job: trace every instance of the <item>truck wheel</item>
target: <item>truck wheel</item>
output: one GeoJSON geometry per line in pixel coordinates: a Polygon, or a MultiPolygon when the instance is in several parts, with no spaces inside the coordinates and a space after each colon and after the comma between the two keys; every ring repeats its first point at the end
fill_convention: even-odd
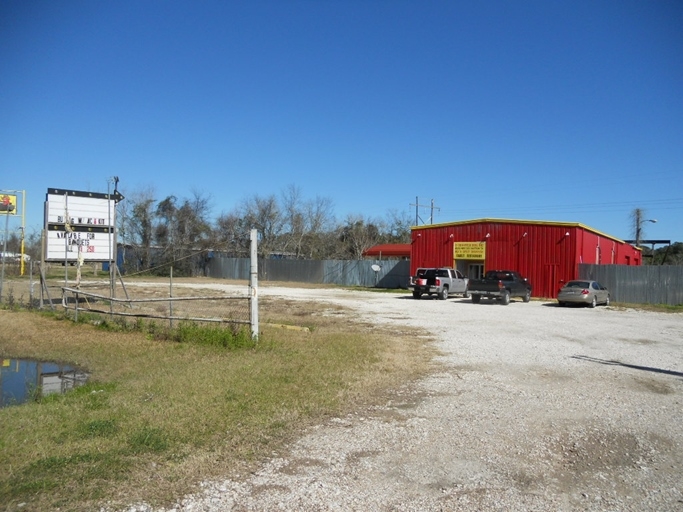
{"type": "Polygon", "coordinates": [[[448,296],[448,287],[446,286],[444,286],[441,291],[438,295],[438,298],[441,300],[447,300],[448,296]]]}
{"type": "Polygon", "coordinates": [[[502,294],[500,300],[503,305],[508,305],[510,302],[510,297],[509,292],[505,291],[506,292],[502,292],[502,294]]]}
{"type": "Polygon", "coordinates": [[[474,304],[480,303],[481,297],[480,295],[475,294],[471,296],[471,299],[474,304]]]}
{"type": "Polygon", "coordinates": [[[528,303],[530,300],[530,291],[527,290],[527,291],[523,297],[523,302],[528,303]]]}
{"type": "Polygon", "coordinates": [[[469,291],[467,289],[463,294],[463,298],[467,299],[468,298],[470,297],[469,291]]]}
{"type": "Polygon", "coordinates": [[[412,295],[414,299],[420,299],[422,294],[418,291],[413,291],[412,295]]]}

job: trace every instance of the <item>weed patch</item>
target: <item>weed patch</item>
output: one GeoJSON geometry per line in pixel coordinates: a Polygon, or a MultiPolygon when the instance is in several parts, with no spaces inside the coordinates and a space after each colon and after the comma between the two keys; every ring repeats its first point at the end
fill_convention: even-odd
{"type": "Polygon", "coordinates": [[[154,452],[159,453],[169,449],[169,444],[168,437],[162,429],[144,426],[143,427],[134,432],[129,441],[130,446],[133,453],[138,454],[149,452],[154,452]]]}
{"type": "Polygon", "coordinates": [[[23,510],[97,510],[104,501],[115,507],[141,500],[161,506],[192,490],[194,484],[206,478],[226,476],[249,467],[315,422],[377,400],[384,391],[426,372],[432,353],[418,337],[368,329],[350,320],[339,307],[330,315],[330,304],[263,300],[263,316],[280,325],[311,325],[308,330],[264,326],[257,342],[247,332],[186,322],[180,323],[172,330],[147,321],[127,325],[91,320],[83,323],[64,322],[59,314],[46,315],[22,311],[0,313],[0,352],[3,356],[62,361],[89,372],[90,382],[64,395],[48,395],[28,404],[0,409],[0,468],[0,503],[11,509],[24,502],[23,510]]]}

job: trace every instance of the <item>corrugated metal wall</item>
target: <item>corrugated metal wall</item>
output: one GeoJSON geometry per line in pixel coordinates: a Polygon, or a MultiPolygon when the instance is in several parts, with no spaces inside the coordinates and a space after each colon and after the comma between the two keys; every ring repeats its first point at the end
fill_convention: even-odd
{"type": "Polygon", "coordinates": [[[596,265],[580,264],[578,278],[597,280],[609,289],[612,301],[637,304],[654,304],[683,305],[683,266],[636,266],[614,265],[596,265]]]}
{"type": "MultiPolygon", "coordinates": [[[[381,261],[312,261],[290,260],[259,260],[259,269],[263,269],[263,273],[258,278],[267,281],[290,281],[306,283],[332,284],[373,287],[377,281],[377,287],[388,288],[406,288],[411,271],[408,261],[385,260],[381,261]],[[372,269],[373,264],[381,265],[381,270],[376,274],[372,269]]],[[[576,275],[571,279],[595,279],[604,284],[612,293],[612,301],[639,304],[656,304],[683,305],[683,266],[639,266],[579,264],[576,275]]],[[[208,277],[220,279],[231,279],[248,280],[250,267],[249,258],[230,258],[218,256],[211,260],[207,267],[208,277]]],[[[526,262],[526,271],[521,271],[525,275],[532,276],[533,264],[526,262]]],[[[521,251],[534,252],[533,247],[522,246],[521,251]]],[[[556,289],[552,294],[538,295],[548,298],[556,298],[556,289]]],[[[531,237],[534,233],[529,229],[526,237],[531,237]]],[[[575,251],[571,247],[560,251],[575,251]]],[[[527,253],[522,252],[522,259],[526,258],[527,253]]]]}
{"type": "Polygon", "coordinates": [[[206,276],[219,279],[227,279],[248,280],[250,273],[250,260],[247,258],[232,258],[218,255],[211,258],[206,266],[206,276]]]}
{"type": "Polygon", "coordinates": [[[282,281],[286,282],[290,281],[301,282],[322,282],[325,274],[324,265],[322,261],[286,260],[276,260],[262,259],[258,261],[259,275],[259,280],[276,281],[282,281]]]}
{"type": "MultiPolygon", "coordinates": [[[[347,286],[355,286],[391,288],[407,288],[409,275],[409,261],[405,260],[281,260],[259,259],[258,265],[259,273],[258,280],[326,284],[335,284],[347,286]],[[377,273],[372,269],[372,265],[378,265],[380,269],[377,273]]],[[[248,258],[231,258],[217,255],[208,262],[207,269],[207,277],[222,279],[230,279],[249,280],[250,263],[248,258]]]]}
{"type": "Polygon", "coordinates": [[[485,221],[465,222],[413,228],[412,237],[411,272],[420,267],[454,266],[484,263],[485,270],[506,269],[518,271],[531,282],[534,297],[554,297],[564,282],[578,277],[578,264],[583,263],[621,263],[640,264],[639,258],[640,252],[630,246],[574,224],[548,223],[525,221],[485,221]],[[453,251],[455,242],[486,242],[486,261],[471,260],[466,262],[454,262],[453,251]]]}

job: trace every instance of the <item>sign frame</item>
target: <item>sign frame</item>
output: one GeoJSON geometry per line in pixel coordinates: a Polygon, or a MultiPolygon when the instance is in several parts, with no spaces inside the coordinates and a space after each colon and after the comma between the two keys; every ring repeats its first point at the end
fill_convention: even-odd
{"type": "Polygon", "coordinates": [[[453,256],[454,260],[486,260],[486,242],[453,242],[453,256]]]}
{"type": "Polygon", "coordinates": [[[4,193],[0,193],[0,215],[18,215],[17,202],[17,195],[4,193]]]}
{"type": "Polygon", "coordinates": [[[103,262],[112,261],[114,253],[116,224],[115,206],[124,197],[116,191],[112,194],[50,188],[47,192],[44,212],[45,240],[44,262],[103,262]]]}

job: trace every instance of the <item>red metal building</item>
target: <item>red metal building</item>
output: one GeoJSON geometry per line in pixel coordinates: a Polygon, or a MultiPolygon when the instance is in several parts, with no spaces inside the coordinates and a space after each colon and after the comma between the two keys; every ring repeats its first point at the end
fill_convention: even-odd
{"type": "Polygon", "coordinates": [[[456,268],[471,278],[478,278],[487,270],[501,269],[516,270],[530,281],[534,297],[554,297],[564,282],[578,278],[578,264],[603,264],[641,265],[641,251],[628,243],[579,223],[494,219],[478,219],[441,224],[411,227],[411,276],[418,267],[446,266],[456,268]]]}

